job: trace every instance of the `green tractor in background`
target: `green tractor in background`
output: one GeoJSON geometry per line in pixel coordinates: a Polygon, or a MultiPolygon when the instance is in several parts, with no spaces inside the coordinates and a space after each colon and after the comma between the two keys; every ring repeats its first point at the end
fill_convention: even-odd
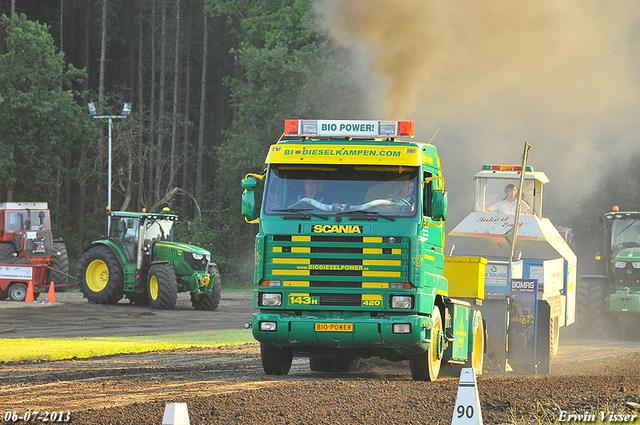
{"type": "Polygon", "coordinates": [[[161,213],[109,212],[109,235],[107,239],[96,241],[86,248],[78,269],[78,277],[80,292],[91,302],[101,304],[115,304],[124,296],[134,304],[147,305],[155,309],[171,309],[175,307],[178,292],[190,292],[192,305],[197,310],[213,311],[217,308],[221,294],[221,282],[216,265],[210,262],[210,252],[196,246],[175,242],[173,229],[178,217],[165,208],[161,213]]]}
{"type": "Polygon", "coordinates": [[[586,335],[609,336],[620,330],[623,337],[639,335],[640,325],[640,212],[621,212],[615,206],[612,211],[605,214],[600,220],[599,250],[596,256],[596,269],[594,275],[582,276],[578,284],[577,297],[577,322],[582,333],[586,335]]]}

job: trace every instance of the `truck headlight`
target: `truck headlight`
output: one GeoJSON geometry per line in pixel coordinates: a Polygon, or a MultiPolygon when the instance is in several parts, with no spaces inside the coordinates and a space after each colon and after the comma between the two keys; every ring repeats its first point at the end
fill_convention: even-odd
{"type": "Polygon", "coordinates": [[[262,296],[261,300],[262,302],[262,306],[269,307],[278,307],[282,305],[282,294],[278,293],[263,293],[262,296]]]}
{"type": "Polygon", "coordinates": [[[391,299],[391,307],[397,309],[412,309],[413,307],[413,297],[411,296],[392,296],[391,299]]]}
{"type": "Polygon", "coordinates": [[[615,261],[615,268],[625,268],[627,263],[623,261],[615,261]]]}
{"type": "Polygon", "coordinates": [[[411,332],[411,324],[407,323],[397,323],[392,325],[392,332],[395,334],[410,334],[411,332]]]}
{"type": "Polygon", "coordinates": [[[260,331],[272,332],[277,331],[277,324],[276,322],[268,321],[261,321],[259,325],[260,331]]]}

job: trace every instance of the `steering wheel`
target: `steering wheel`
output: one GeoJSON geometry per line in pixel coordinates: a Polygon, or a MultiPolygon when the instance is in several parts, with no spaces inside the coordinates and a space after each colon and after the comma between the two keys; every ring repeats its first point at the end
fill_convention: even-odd
{"type": "Polygon", "coordinates": [[[403,204],[409,207],[411,207],[411,203],[406,199],[393,196],[395,197],[388,198],[392,201],[399,204],[403,204]]]}

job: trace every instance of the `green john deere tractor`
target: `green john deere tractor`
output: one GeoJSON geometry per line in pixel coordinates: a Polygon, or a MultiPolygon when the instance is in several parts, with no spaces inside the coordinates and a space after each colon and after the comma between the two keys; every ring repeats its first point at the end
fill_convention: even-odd
{"type": "Polygon", "coordinates": [[[86,248],[78,269],[78,278],[80,290],[90,302],[101,304],[115,304],[124,296],[134,304],[147,305],[155,309],[171,309],[175,307],[178,292],[190,292],[192,305],[197,310],[215,310],[218,306],[221,294],[221,281],[215,264],[210,262],[210,252],[196,246],[175,242],[173,228],[178,216],[170,213],[168,207],[159,213],[109,212],[109,235],[107,239],[96,241],[86,248]]]}
{"type": "Polygon", "coordinates": [[[587,335],[610,336],[620,330],[623,336],[638,335],[640,330],[640,212],[621,212],[614,207],[614,211],[604,214],[600,221],[599,251],[596,255],[596,267],[595,274],[581,277],[577,290],[577,322],[581,331],[587,335]]]}

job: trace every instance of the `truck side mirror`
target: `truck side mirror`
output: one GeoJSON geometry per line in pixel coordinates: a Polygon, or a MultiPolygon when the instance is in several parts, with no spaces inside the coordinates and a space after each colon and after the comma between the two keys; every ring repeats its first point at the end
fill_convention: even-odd
{"type": "Polygon", "coordinates": [[[447,193],[448,192],[444,191],[437,190],[433,192],[431,206],[431,216],[433,220],[442,221],[446,220],[448,208],[448,202],[447,193]]]}
{"type": "Polygon", "coordinates": [[[254,189],[257,185],[257,179],[254,177],[247,177],[242,180],[242,187],[245,189],[242,195],[242,213],[246,220],[254,220],[256,215],[255,208],[256,205],[255,200],[255,196],[254,189]]]}

